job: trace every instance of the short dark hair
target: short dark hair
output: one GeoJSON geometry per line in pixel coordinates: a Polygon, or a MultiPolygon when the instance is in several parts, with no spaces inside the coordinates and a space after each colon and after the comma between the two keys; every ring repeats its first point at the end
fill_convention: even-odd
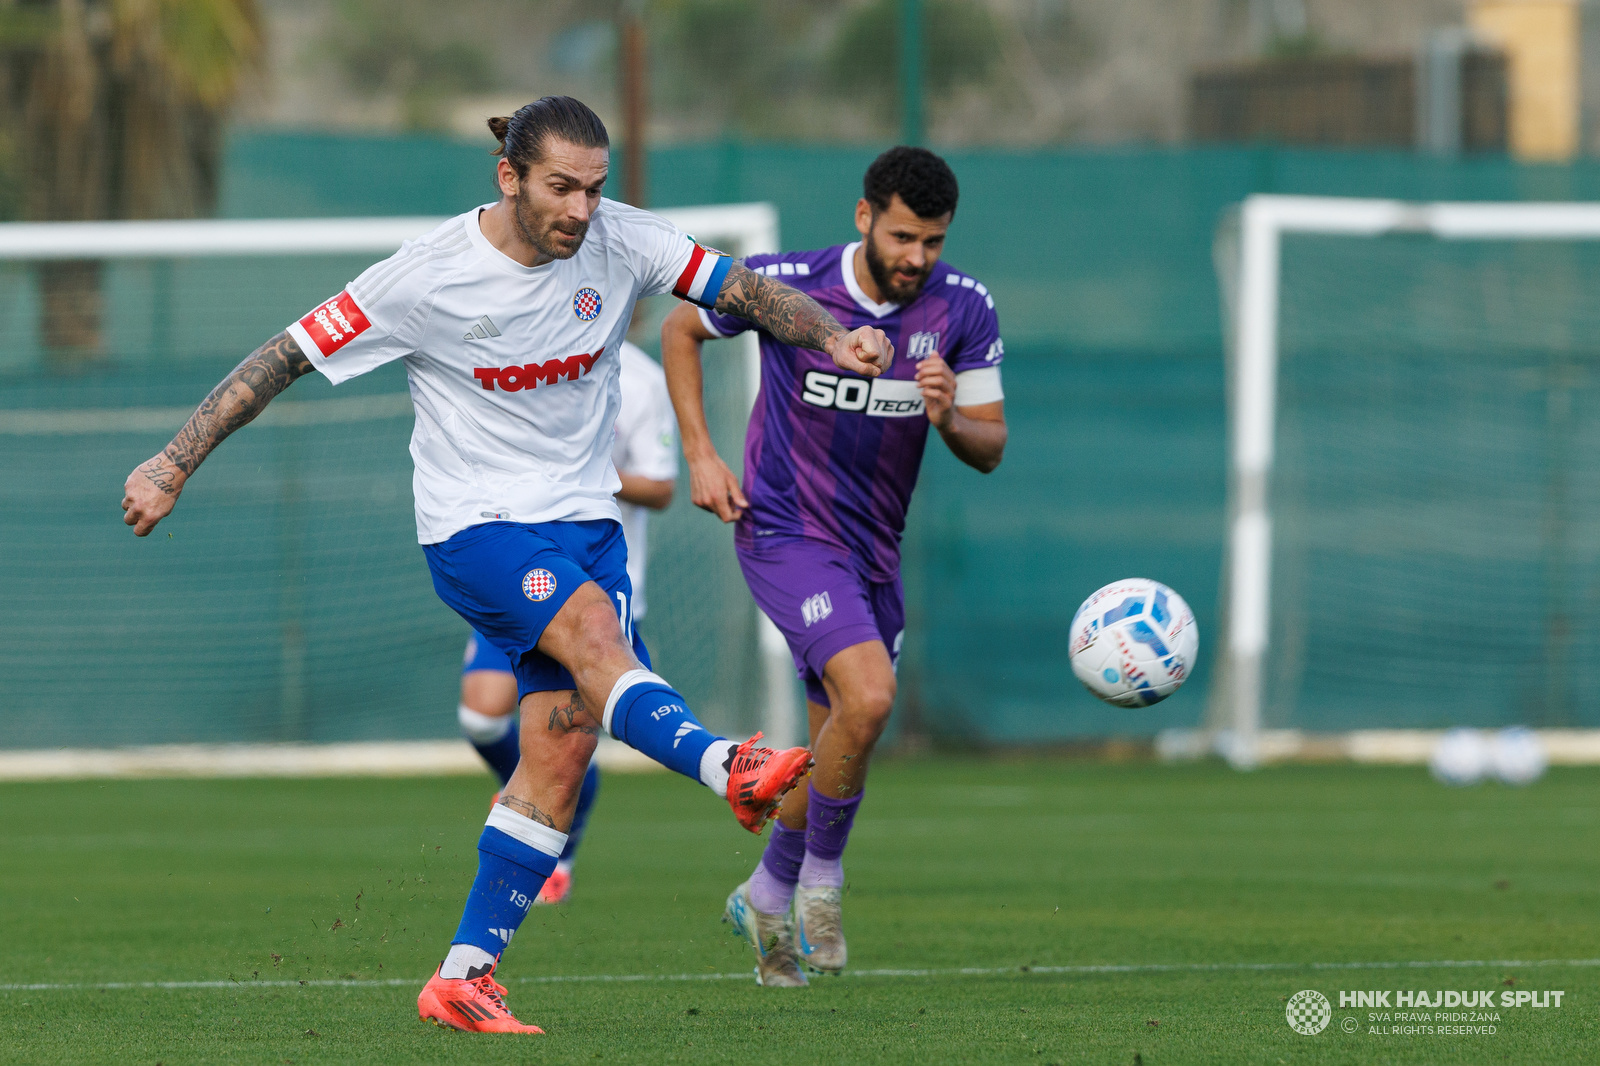
{"type": "Polygon", "coordinates": [[[887,210],[895,193],[920,218],[935,218],[955,212],[960,190],[955,175],[942,158],[927,149],[901,145],[885,151],[867,169],[864,179],[864,196],[876,211],[887,210]]]}
{"type": "Polygon", "coordinates": [[[545,96],[520,108],[511,117],[492,117],[487,120],[488,128],[500,143],[492,154],[503,156],[511,162],[520,177],[525,177],[529,167],[543,158],[547,140],[555,138],[583,148],[609,148],[609,139],[604,124],[591,108],[570,96],[545,96]]]}

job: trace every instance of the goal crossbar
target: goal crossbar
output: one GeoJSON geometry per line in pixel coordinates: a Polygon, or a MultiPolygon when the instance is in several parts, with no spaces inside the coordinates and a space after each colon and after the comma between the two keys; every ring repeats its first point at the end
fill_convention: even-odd
{"type": "MultiPolygon", "coordinates": [[[[395,251],[406,240],[421,236],[445,221],[445,217],[403,216],[395,217],[237,220],[184,220],[0,223],[0,260],[28,260],[175,258],[214,256],[309,255],[337,253],[386,253],[395,251]]],[[[766,202],[706,207],[669,208],[656,211],[681,229],[708,242],[738,238],[742,254],[777,251],[777,209],[766,202]]]]}
{"type": "Polygon", "coordinates": [[[1269,486],[1274,457],[1279,349],[1279,294],[1282,238],[1288,234],[1365,237],[1399,234],[1429,235],[1444,240],[1600,240],[1600,203],[1409,202],[1392,200],[1257,194],[1247,198],[1238,209],[1238,275],[1233,321],[1233,357],[1229,361],[1229,518],[1225,593],[1228,621],[1219,691],[1221,701],[1216,748],[1236,766],[1246,769],[1259,763],[1265,656],[1268,648],[1273,537],[1269,486]]]}

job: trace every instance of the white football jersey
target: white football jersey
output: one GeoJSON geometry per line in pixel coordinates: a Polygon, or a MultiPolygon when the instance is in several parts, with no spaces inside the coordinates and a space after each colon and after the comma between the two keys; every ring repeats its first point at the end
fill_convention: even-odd
{"type": "MultiPolygon", "coordinates": [[[[621,349],[621,408],[616,424],[612,459],[616,470],[658,481],[671,481],[677,478],[677,427],[663,369],[642,350],[625,341],[621,349]]],[[[645,583],[648,549],[647,533],[649,508],[618,500],[628,552],[627,567],[633,591],[632,615],[635,620],[643,619],[647,610],[645,583]]]]}
{"type": "Polygon", "coordinates": [[[396,359],[405,360],[416,417],[410,448],[415,466],[413,483],[419,542],[435,544],[472,525],[498,520],[531,523],[621,518],[614,494],[621,487],[610,457],[619,405],[620,351],[638,296],[672,292],[681,298],[714,303],[732,259],[699,246],[661,217],[604,198],[576,255],[536,267],[524,267],[495,248],[481,232],[477,208],[456,217],[364,272],[344,290],[287,329],[317,370],[337,384],[396,359]]]}

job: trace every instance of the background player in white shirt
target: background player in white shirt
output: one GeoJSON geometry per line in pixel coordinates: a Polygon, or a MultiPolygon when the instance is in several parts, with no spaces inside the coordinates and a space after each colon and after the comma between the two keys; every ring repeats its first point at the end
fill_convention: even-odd
{"type": "Polygon", "coordinates": [[[541,1032],[511,1016],[493,969],[559,857],[599,728],[725,797],[743,826],[757,833],[810,764],[809,752],[738,745],[705,731],[676,690],[641,666],[632,633],[631,596],[610,451],[619,402],[619,348],[638,297],[666,292],[747,319],[778,338],[826,351],[840,369],[875,377],[894,357],[886,336],[871,326],[847,331],[811,298],[691,241],[662,218],[601,198],[609,163],[608,136],[597,115],[571,97],[546,97],[489,124],[503,145],[496,173],[501,200],[457,216],[377,265],[249,356],[214,389],[164,450],[138,466],[125,481],[125,522],[144,537],[171,511],[188,478],[222,439],[258,415],[273,397],[313,368],[337,383],[396,359],[405,363],[417,417],[411,443],[419,537],[439,596],[513,660],[523,718],[546,726],[523,730],[520,764],[480,836],[478,871],[449,954],[418,997],[419,1015],[442,1026],[475,1031],[541,1032]]]}
{"type": "MultiPolygon", "coordinates": [[[[627,550],[627,571],[633,591],[632,610],[635,627],[646,615],[647,528],[649,511],[664,509],[671,502],[677,471],[677,425],[661,367],[637,346],[625,342],[621,348],[621,405],[611,457],[622,485],[617,495],[627,550]]],[[[463,664],[458,717],[463,733],[504,785],[509,782],[519,760],[520,748],[517,718],[517,682],[508,656],[475,631],[469,638],[463,664]]],[[[592,759],[583,781],[565,847],[535,902],[550,905],[564,901],[571,890],[573,865],[600,783],[600,769],[592,759]]]]}

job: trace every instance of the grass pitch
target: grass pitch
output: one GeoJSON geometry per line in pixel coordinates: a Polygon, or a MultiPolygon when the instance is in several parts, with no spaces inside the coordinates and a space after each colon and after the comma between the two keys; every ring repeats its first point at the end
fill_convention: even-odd
{"type": "Polygon", "coordinates": [[[849,855],[846,924],[856,976],[816,980],[809,990],[761,990],[746,978],[752,960],[717,920],[724,895],[748,873],[760,846],[700,789],[669,775],[606,778],[568,907],[535,909],[501,966],[517,1014],[548,1029],[546,1038],[478,1037],[442,1032],[417,1021],[414,994],[447,945],[476,862],[474,846],[491,790],[487,780],[129,781],[0,786],[0,1058],[7,1062],[286,1063],[1057,1063],[1578,1063],[1600,1057],[1600,771],[1558,770],[1528,789],[1445,790],[1414,769],[1292,766],[1242,775],[1217,767],[927,760],[877,765],[849,855]],[[1372,1011],[1339,1007],[1339,990],[1564,990],[1561,1008],[1499,1008],[1492,1033],[1374,1034],[1372,1011]],[[1303,1037],[1285,1023],[1285,1000],[1313,988],[1334,1001],[1331,1026],[1303,1037]],[[222,987],[161,987],[146,983],[205,981],[222,987]],[[519,981],[596,976],[629,980],[519,981]]]}

